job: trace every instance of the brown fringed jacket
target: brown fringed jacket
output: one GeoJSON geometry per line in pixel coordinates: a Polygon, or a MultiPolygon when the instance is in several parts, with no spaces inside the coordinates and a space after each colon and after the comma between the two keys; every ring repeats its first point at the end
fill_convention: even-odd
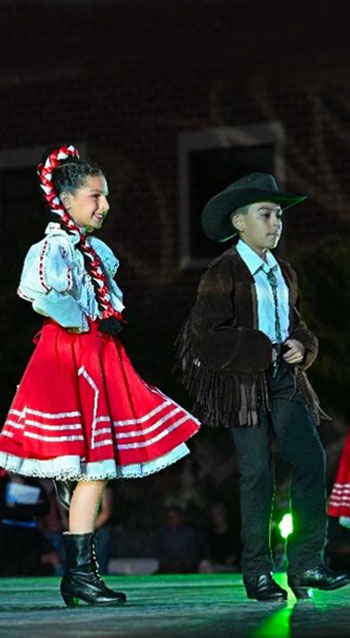
{"type": "MultiPolygon", "coordinates": [[[[182,380],[189,393],[196,398],[195,413],[205,425],[228,427],[234,425],[258,426],[258,410],[262,402],[269,410],[269,400],[265,372],[272,362],[273,348],[270,339],[258,329],[257,302],[254,280],[248,268],[233,246],[210,264],[208,269],[201,279],[196,302],[177,340],[177,359],[182,372],[182,380]]],[[[320,408],[317,397],[304,372],[315,360],[318,350],[318,340],[307,327],[300,315],[300,299],[296,274],[287,262],[277,259],[289,290],[289,338],[299,340],[306,348],[302,366],[294,366],[295,381],[318,423],[320,417],[327,417],[320,408]]]]}

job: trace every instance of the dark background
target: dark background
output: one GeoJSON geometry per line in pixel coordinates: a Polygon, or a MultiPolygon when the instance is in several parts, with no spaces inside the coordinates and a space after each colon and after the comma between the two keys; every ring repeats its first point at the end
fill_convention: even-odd
{"type": "MultiPolygon", "coordinates": [[[[173,341],[195,298],[201,267],[179,268],[179,200],[178,135],[185,131],[280,122],[284,130],[285,190],[309,193],[309,200],[287,214],[282,254],[296,267],[303,287],[305,317],[321,341],[320,356],[310,375],[325,408],[335,419],[321,427],[321,435],[329,453],[328,478],[331,485],[344,438],[348,431],[350,382],[349,377],[349,197],[350,147],[349,0],[119,0],[115,1],[1,0],[0,9],[0,150],[48,146],[62,141],[86,143],[89,158],[103,167],[109,180],[111,212],[101,234],[122,261],[117,280],[125,295],[128,325],[122,338],[140,374],[189,408],[190,404],[171,370],[173,363],[173,341]]],[[[30,244],[41,239],[48,217],[38,198],[34,169],[26,167],[15,171],[4,166],[0,172],[2,287],[0,324],[2,357],[1,410],[4,417],[32,347],[31,337],[40,327],[41,319],[15,293],[24,256],[30,244]]],[[[231,516],[235,518],[237,485],[234,456],[226,434],[206,431],[193,439],[191,459],[144,481],[129,481],[116,485],[116,523],[135,531],[137,549],[126,549],[138,553],[148,544],[139,542],[159,518],[160,506],[172,502],[180,503],[194,520],[205,517],[209,501],[219,497],[227,503],[231,516]]],[[[233,181],[228,171],[213,175],[210,166],[221,167],[222,151],[208,163],[204,155],[191,157],[192,171],[203,180],[190,195],[194,211],[199,210],[216,180],[233,181]]],[[[194,252],[215,254],[217,247],[194,235],[194,252]]],[[[268,156],[253,159],[252,170],[272,170],[268,156]]],[[[278,468],[282,486],[286,478],[286,467],[278,468]]]]}

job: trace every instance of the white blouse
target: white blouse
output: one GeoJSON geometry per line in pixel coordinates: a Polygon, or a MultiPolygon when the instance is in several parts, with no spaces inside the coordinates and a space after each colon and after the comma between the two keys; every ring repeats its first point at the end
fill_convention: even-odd
{"type": "MultiPolygon", "coordinates": [[[[84,331],[89,331],[87,316],[94,320],[101,316],[98,306],[92,281],[85,268],[83,253],[75,246],[79,241],[79,237],[68,233],[61,228],[59,223],[50,222],[45,231],[46,237],[42,240],[30,247],[25,259],[18,290],[19,296],[31,302],[35,311],[45,316],[49,316],[64,327],[76,327],[84,331]]],[[[107,277],[108,294],[113,308],[119,312],[124,309],[123,300],[123,295],[113,278],[119,266],[119,262],[109,247],[100,239],[93,237],[88,237],[88,241],[100,259],[107,277]]]]}

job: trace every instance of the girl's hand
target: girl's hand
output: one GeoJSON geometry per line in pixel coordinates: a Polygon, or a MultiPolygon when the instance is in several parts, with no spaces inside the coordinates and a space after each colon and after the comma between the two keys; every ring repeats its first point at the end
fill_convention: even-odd
{"type": "Polygon", "coordinates": [[[79,334],[83,332],[81,328],[75,327],[71,327],[73,328],[67,328],[67,331],[72,334],[79,334]]]}
{"type": "Polygon", "coordinates": [[[283,354],[283,358],[286,363],[291,364],[299,364],[303,362],[305,351],[305,347],[302,343],[297,340],[293,339],[289,339],[284,343],[290,348],[283,354]]]}

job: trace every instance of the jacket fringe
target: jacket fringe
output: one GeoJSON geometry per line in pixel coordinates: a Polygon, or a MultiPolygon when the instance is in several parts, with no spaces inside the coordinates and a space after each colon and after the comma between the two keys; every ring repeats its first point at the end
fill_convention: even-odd
{"type": "Polygon", "coordinates": [[[221,427],[228,428],[234,425],[249,426],[258,426],[258,413],[262,401],[269,410],[268,391],[264,373],[255,375],[232,373],[212,370],[196,358],[191,345],[189,320],[187,321],[175,342],[177,363],[175,367],[181,374],[181,380],[189,395],[195,398],[196,402],[194,411],[197,417],[206,425],[214,427],[221,427]]]}
{"type": "MultiPolygon", "coordinates": [[[[176,353],[176,362],[175,369],[180,372],[182,383],[191,397],[195,397],[194,413],[206,426],[226,428],[234,426],[246,426],[250,427],[259,425],[259,409],[261,405],[270,411],[268,387],[265,373],[249,374],[233,373],[213,370],[209,368],[195,356],[191,343],[190,334],[190,319],[188,319],[175,341],[176,353]]],[[[318,426],[321,419],[331,420],[331,417],[324,412],[320,406],[318,398],[307,377],[303,371],[296,369],[295,374],[296,383],[318,426]]]]}

